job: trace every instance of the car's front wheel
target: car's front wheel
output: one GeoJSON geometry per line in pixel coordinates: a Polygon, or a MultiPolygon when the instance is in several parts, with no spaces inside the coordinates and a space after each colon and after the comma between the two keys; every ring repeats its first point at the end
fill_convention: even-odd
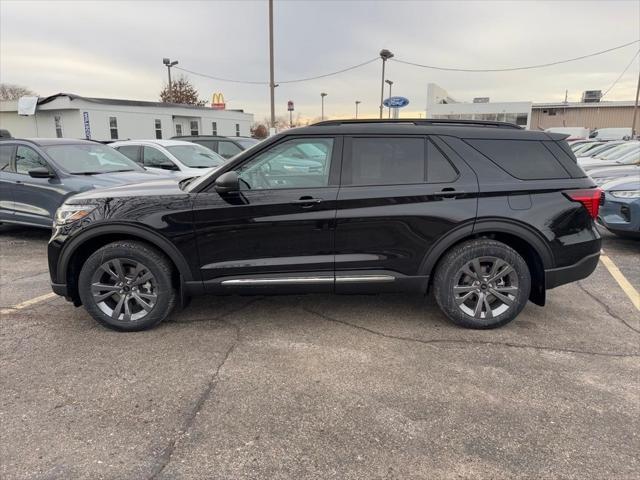
{"type": "Polygon", "coordinates": [[[152,247],[144,243],[135,241],[119,241],[104,246],[92,254],[83,265],[78,280],[80,297],[85,308],[92,317],[102,324],[110,328],[123,331],[136,331],[150,328],[158,324],[168,316],[176,302],[176,291],[171,282],[171,265],[165,256],[152,247]]]}
{"type": "Polygon", "coordinates": [[[513,320],[522,310],[528,300],[531,286],[530,272],[526,263],[519,253],[505,244],[494,240],[480,239],[462,243],[449,251],[440,261],[434,280],[434,292],[436,300],[442,310],[454,323],[467,328],[486,329],[499,327],[513,320]]]}

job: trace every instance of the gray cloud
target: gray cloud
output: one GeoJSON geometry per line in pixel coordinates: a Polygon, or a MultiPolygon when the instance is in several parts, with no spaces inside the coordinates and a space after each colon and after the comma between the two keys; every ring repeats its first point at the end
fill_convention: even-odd
{"type": "MultiPolygon", "coordinates": [[[[44,95],[65,91],[90,96],[103,96],[156,100],[167,74],[160,60],[165,56],[178,59],[184,68],[223,77],[268,81],[267,1],[218,2],[214,1],[69,1],[39,2],[6,0],[0,3],[0,80],[25,85],[44,95]]],[[[276,78],[282,80],[311,76],[337,70],[375,57],[381,48],[390,48],[400,59],[450,67],[483,68],[535,64],[581,55],[633,40],[640,36],[640,3],[636,1],[554,2],[319,1],[278,1],[275,5],[276,78]]],[[[389,61],[388,77],[394,80],[394,93],[405,95],[412,101],[407,111],[423,111],[427,82],[439,83],[460,100],[486,95],[495,100],[562,100],[566,88],[573,101],[586,89],[606,89],[628,63],[638,46],[632,46],[609,54],[569,64],[534,71],[499,73],[460,73],[425,70],[389,61]]],[[[283,84],[276,89],[277,114],[285,114],[286,100],[293,99],[300,114],[309,118],[319,116],[321,91],[328,92],[325,109],[328,115],[351,115],[355,99],[361,100],[363,114],[375,115],[379,98],[380,67],[379,62],[330,78],[297,84],[283,84]]],[[[219,82],[189,75],[205,99],[214,91],[223,91],[230,108],[243,108],[261,119],[268,113],[268,87],[219,82]]],[[[609,95],[609,99],[633,99],[640,63],[636,62],[609,95]]]]}

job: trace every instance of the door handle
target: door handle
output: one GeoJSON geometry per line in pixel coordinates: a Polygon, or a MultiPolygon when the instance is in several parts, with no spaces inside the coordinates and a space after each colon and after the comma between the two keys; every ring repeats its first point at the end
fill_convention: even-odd
{"type": "Polygon", "coordinates": [[[454,199],[458,196],[464,193],[463,191],[455,190],[455,189],[451,187],[448,187],[444,188],[435,194],[435,198],[443,199],[444,198],[450,199],[454,199]]]}
{"type": "Polygon", "coordinates": [[[321,203],[322,199],[318,198],[314,198],[310,196],[302,196],[297,200],[292,203],[294,203],[299,205],[303,208],[310,208],[317,204],[321,203]]]}

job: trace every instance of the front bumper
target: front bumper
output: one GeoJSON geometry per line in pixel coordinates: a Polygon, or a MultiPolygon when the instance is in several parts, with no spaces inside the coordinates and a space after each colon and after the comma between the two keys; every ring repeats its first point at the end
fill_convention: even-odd
{"type": "Polygon", "coordinates": [[[606,192],[604,202],[600,209],[598,221],[603,225],[610,230],[614,232],[626,232],[634,234],[640,234],[640,200],[636,199],[623,199],[614,197],[608,192],[606,192]]]}
{"type": "Polygon", "coordinates": [[[561,285],[583,279],[589,276],[596,268],[599,260],[600,252],[596,252],[571,265],[545,270],[545,283],[546,289],[551,289],[561,285]]]}

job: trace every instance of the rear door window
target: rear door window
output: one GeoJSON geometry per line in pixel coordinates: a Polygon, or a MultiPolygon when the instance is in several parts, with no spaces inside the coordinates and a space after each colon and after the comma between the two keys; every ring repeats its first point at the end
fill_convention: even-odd
{"type": "Polygon", "coordinates": [[[425,183],[426,177],[426,158],[425,153],[426,143],[423,137],[355,137],[351,139],[350,160],[345,163],[342,178],[342,185],[384,185],[425,183]]]}
{"type": "Polygon", "coordinates": [[[140,157],[140,147],[136,145],[126,145],[115,148],[120,152],[131,160],[139,164],[142,163],[140,157]]]}
{"type": "Polygon", "coordinates": [[[465,141],[508,173],[514,177],[523,180],[536,180],[569,178],[569,174],[541,141],[523,140],[488,139],[467,139],[465,141]]]}
{"type": "Polygon", "coordinates": [[[9,145],[5,144],[0,146],[0,171],[7,172],[12,171],[12,167],[11,162],[15,148],[15,145],[9,145]]]}

